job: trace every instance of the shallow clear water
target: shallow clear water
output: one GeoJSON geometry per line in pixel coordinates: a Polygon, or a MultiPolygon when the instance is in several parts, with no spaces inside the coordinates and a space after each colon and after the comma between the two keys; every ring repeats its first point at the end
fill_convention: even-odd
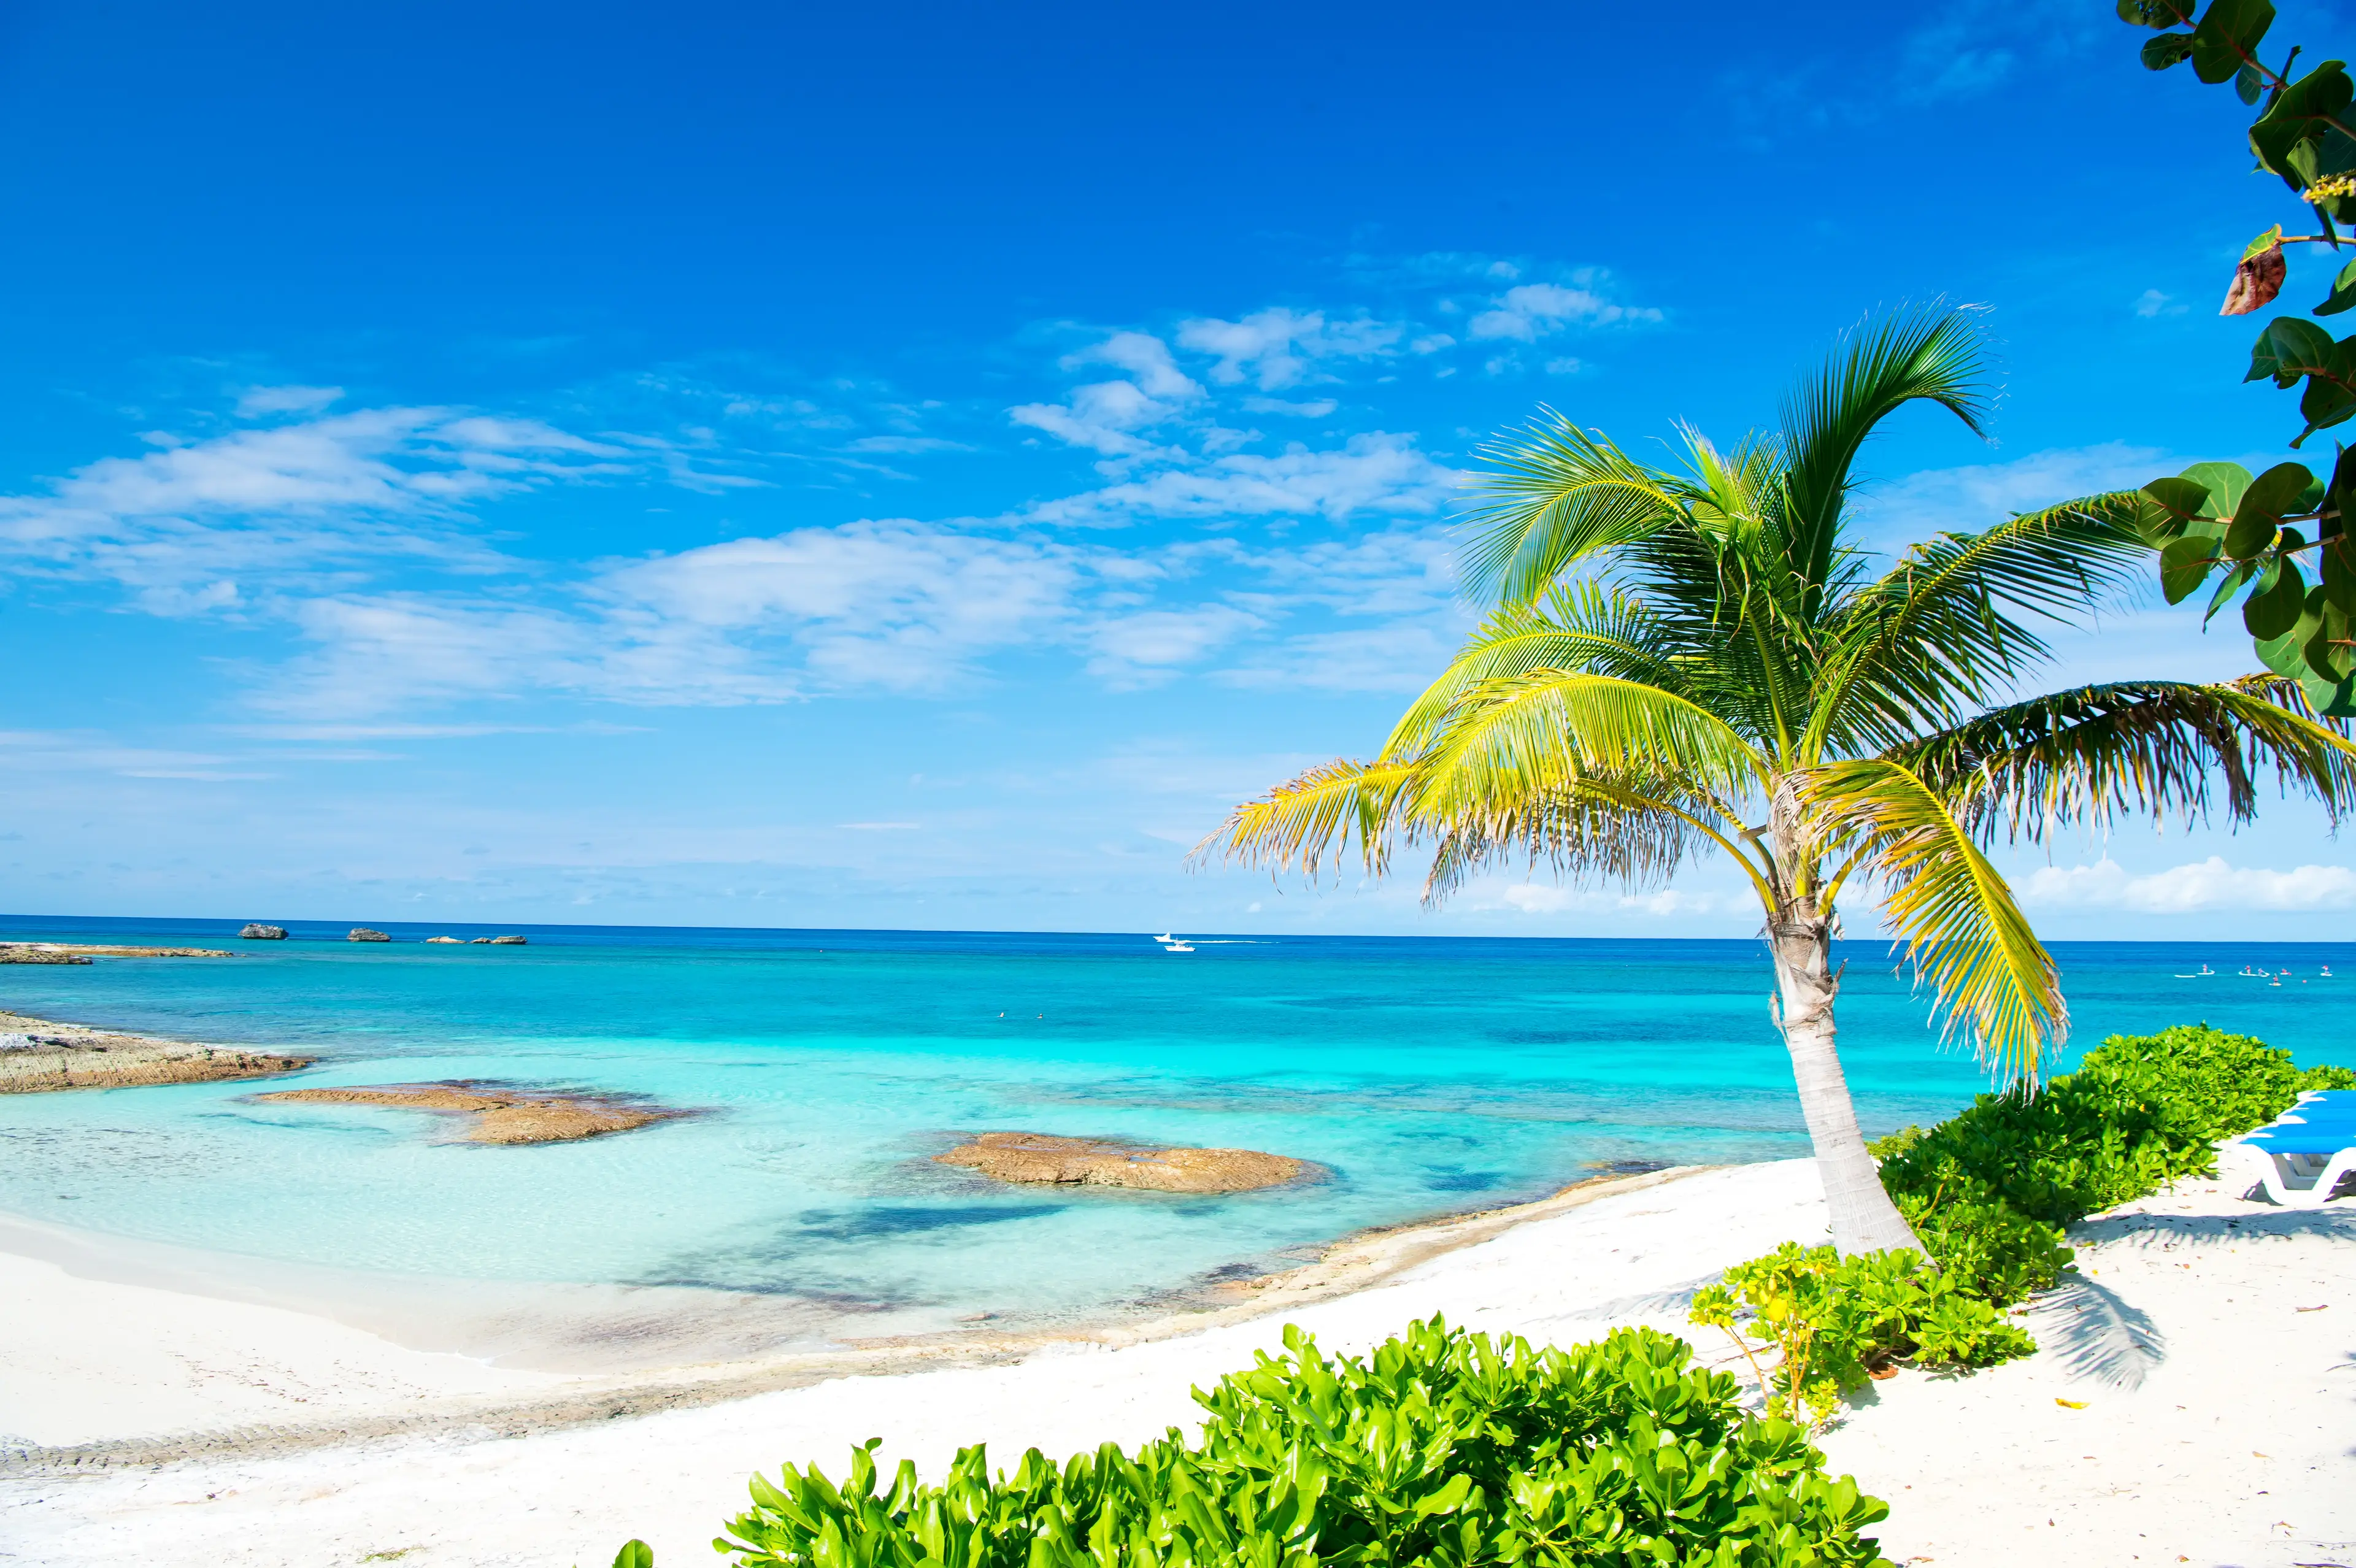
{"type": "MultiPolygon", "coordinates": [[[[527,928],[528,947],[422,946],[419,937],[487,929],[383,925],[402,941],[354,945],[337,927],[300,927],[286,944],[237,943],[234,923],[4,919],[0,936],[226,945],[239,957],[0,967],[0,1005],[30,1014],[215,1041],[299,1048],[324,1060],[298,1080],[0,1097],[0,1210],[95,1232],[338,1268],[501,1280],[686,1285],[768,1293],[819,1304],[1037,1317],[1098,1311],[1263,1267],[1356,1229],[1537,1196],[1615,1161],[1739,1162],[1805,1153],[1788,1066],[1767,1016],[1765,957],[1757,943],[1273,938],[1166,955],[1147,936],[527,928]],[[928,1160],[960,1134],[1011,1128],[1269,1150],[1320,1162],[1332,1179],[1307,1188],[1225,1198],[1004,1189],[928,1160]],[[252,1104],[257,1088],[477,1078],[641,1093],[703,1115],[577,1145],[502,1149],[435,1141],[446,1125],[415,1112],[252,1104]]],[[[2068,944],[2059,950],[2081,1041],[2204,1018],[2319,1059],[2356,1060],[2356,946],[2068,944]],[[2232,974],[2248,962],[2308,976],[2277,988],[2232,974]],[[2221,975],[2183,981],[2203,958],[2221,975]]],[[[1948,1114],[1984,1084],[1965,1055],[1943,1053],[1879,945],[1854,944],[1840,1011],[1844,1061],[1869,1133],[1948,1114]]]]}

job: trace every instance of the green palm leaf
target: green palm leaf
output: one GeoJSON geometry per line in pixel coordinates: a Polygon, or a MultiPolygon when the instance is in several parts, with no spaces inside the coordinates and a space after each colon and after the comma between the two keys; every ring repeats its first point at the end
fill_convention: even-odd
{"type": "Polygon", "coordinates": [[[1930,988],[1945,1027],[1967,1026],[1979,1059],[2007,1083],[2038,1081],[2049,1051],[2066,1033],[2068,1020],[2056,966],[2014,901],[2004,880],[1975,845],[1971,832],[1928,784],[1900,763],[1882,759],[1833,763],[1801,779],[1801,798],[1821,813],[1825,835],[1849,842],[1858,871],[1882,886],[1884,919],[1901,942],[1919,981],[1930,988]]]}
{"type": "Polygon", "coordinates": [[[2080,687],[2008,705],[1900,748],[1893,755],[1941,794],[1984,838],[2000,827],[2011,837],[2038,839],[2052,823],[2105,824],[2121,815],[2206,818],[2212,807],[2212,789],[2222,785],[2222,815],[2237,824],[2254,816],[2259,784],[2269,770],[2285,793],[2296,789],[2319,801],[2335,819],[2356,800],[2356,753],[2344,723],[2319,720],[2296,680],[2264,673],[2222,685],[2138,680],[2080,687]]]}

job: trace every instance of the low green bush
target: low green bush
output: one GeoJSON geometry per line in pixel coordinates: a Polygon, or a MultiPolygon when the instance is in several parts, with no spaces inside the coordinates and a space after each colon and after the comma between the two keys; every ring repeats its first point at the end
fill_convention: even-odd
{"type": "Polygon", "coordinates": [[[1829,1478],[1799,1424],[1745,1414],[1734,1378],[1693,1367],[1685,1342],[1648,1329],[1616,1329],[1602,1341],[1562,1350],[1450,1329],[1435,1317],[1360,1359],[1323,1356],[1310,1338],[1288,1327],[1286,1351],[1195,1395],[1209,1416],[1194,1444],[1175,1430],[1130,1454],[1111,1444],[1057,1467],[1033,1448],[1012,1472],[991,1476],[982,1447],[961,1450],[940,1484],[922,1483],[909,1462],[881,1489],[873,1443],[853,1451],[848,1481],[838,1488],[814,1467],[786,1466],[776,1485],[755,1477],[752,1507],[714,1546],[745,1564],[791,1564],[795,1568],[1313,1568],[1317,1565],[1528,1564],[1535,1568],[1833,1568],[1882,1563],[1874,1541],[1858,1533],[1888,1512],[1847,1478],[1829,1478]]]}
{"type": "Polygon", "coordinates": [[[1926,1270],[1916,1254],[1880,1253],[1840,1259],[1829,1245],[1804,1250],[1795,1243],[1736,1267],[1695,1297],[1694,1320],[1726,1329],[1750,1360],[1772,1413],[1806,1418],[1813,1432],[1837,1411],[1841,1395],[1892,1360],[1981,1366],[2034,1351],[2034,1342],[1999,1310],[2054,1284],[2073,1257],[2062,1227],[2093,1212],[2149,1194],[2177,1178],[2213,1171],[2214,1144],[2276,1118],[2308,1090],[2356,1087],[2356,1072],[2331,1065],[2297,1071],[2288,1052],[2204,1025],[2177,1026],[2146,1037],[2114,1036],[2037,1094],[1983,1095],[1961,1114],[1928,1130],[1912,1126],[1871,1145],[1886,1189],[1937,1265],[1926,1270]],[[1754,1338],[1773,1353],[1772,1366],[1762,1366],[1748,1341],[1754,1338]]]}
{"type": "Polygon", "coordinates": [[[2275,1118],[2314,1080],[2356,1076],[2340,1068],[2295,1069],[2288,1052],[2201,1024],[2174,1027],[2147,1037],[2114,1036],[2037,1094],[1982,1095],[1966,1110],[1927,1132],[1912,1128],[1874,1144],[1884,1185],[1940,1265],[1990,1301],[2004,1306],[2052,1285],[2070,1259],[2060,1228],[2091,1213],[2150,1193],[2172,1179],[2213,1170],[2213,1144],[2275,1118]]]}
{"type": "Polygon", "coordinates": [[[1933,1268],[1914,1251],[1886,1251],[1842,1258],[1829,1244],[1806,1249],[1788,1242],[1775,1252],[1729,1269],[1722,1282],[1698,1291],[1690,1310],[1693,1321],[1724,1329],[1748,1360],[1766,1394],[1769,1414],[1805,1422],[1813,1434],[1837,1413],[1843,1395],[1896,1360],[1910,1359],[1919,1365],[1986,1366],[2031,1352],[2035,1343],[1951,1272],[1933,1268]],[[1750,1343],[1755,1337],[1776,1353],[1772,1369],[1762,1368],[1750,1343]]]}

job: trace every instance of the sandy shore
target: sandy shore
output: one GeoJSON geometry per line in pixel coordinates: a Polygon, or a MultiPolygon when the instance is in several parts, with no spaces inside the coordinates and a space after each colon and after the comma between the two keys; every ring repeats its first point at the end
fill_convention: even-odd
{"type": "MultiPolygon", "coordinates": [[[[866,1347],[757,1374],[799,1379],[755,1392],[755,1371],[715,1364],[628,1379],[510,1371],[410,1349],[299,1312],[77,1277],[53,1264],[0,1253],[0,1430],[49,1452],[16,1455],[0,1482],[0,1562],[302,1564],[596,1564],[637,1534],[667,1563],[706,1561],[711,1535],[741,1507],[744,1476],[791,1457],[839,1464],[847,1445],[871,1436],[936,1471],[958,1445],[985,1439],[1003,1460],[1034,1444],[1059,1456],[1111,1439],[1131,1444],[1193,1419],[1188,1388],[1245,1365],[1296,1321],[1333,1349],[1361,1349],[1433,1310],[1476,1328],[1570,1342],[1630,1321],[1682,1330],[1689,1291],[1729,1263],[1826,1229],[1812,1164],[1784,1163],[1631,1179],[1521,1210],[1367,1238],[1192,1321],[1065,1338],[866,1347]]],[[[1901,1372],[1825,1441],[1835,1465],[1893,1504],[1883,1549],[1901,1563],[2356,1564],[2356,1202],[2286,1213],[2195,1182],[2083,1226],[2083,1282],[2042,1302],[2029,1321],[2046,1347],[2036,1359],[1965,1379],[1901,1372]]]]}

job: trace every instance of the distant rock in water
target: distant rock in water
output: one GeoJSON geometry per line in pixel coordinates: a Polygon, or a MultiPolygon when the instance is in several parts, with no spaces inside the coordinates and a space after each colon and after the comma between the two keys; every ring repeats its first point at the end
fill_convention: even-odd
{"type": "Polygon", "coordinates": [[[527,938],[519,934],[499,935],[487,940],[491,944],[510,944],[519,945],[527,944],[527,938]]]}
{"type": "Polygon", "coordinates": [[[387,933],[370,928],[358,927],[351,929],[348,935],[348,941],[356,942],[389,942],[392,940],[387,933]]]}
{"type": "Polygon", "coordinates": [[[93,961],[90,956],[61,948],[19,944],[0,944],[0,964],[45,965],[88,965],[93,961]]]}
{"type": "Polygon", "coordinates": [[[287,929],[282,926],[255,923],[245,924],[238,935],[248,940],[285,940],[288,936],[287,929]]]}
{"type": "Polygon", "coordinates": [[[473,1118],[462,1140],[493,1145],[521,1145],[573,1141],[636,1128],[687,1113],[604,1095],[563,1095],[467,1081],[441,1083],[285,1091],[254,1096],[259,1102],[363,1104],[466,1115],[473,1118]]]}
{"type": "Polygon", "coordinates": [[[430,944],[460,944],[461,939],[445,935],[437,935],[424,939],[425,943],[430,944]]]}
{"type": "Polygon", "coordinates": [[[1104,1186],[1191,1193],[1226,1193],[1279,1186],[1318,1172],[1321,1168],[1290,1157],[1248,1150],[1140,1147],[1098,1139],[993,1131],[933,1157],[938,1163],[966,1167],[1000,1180],[1023,1183],[1104,1186]]]}

